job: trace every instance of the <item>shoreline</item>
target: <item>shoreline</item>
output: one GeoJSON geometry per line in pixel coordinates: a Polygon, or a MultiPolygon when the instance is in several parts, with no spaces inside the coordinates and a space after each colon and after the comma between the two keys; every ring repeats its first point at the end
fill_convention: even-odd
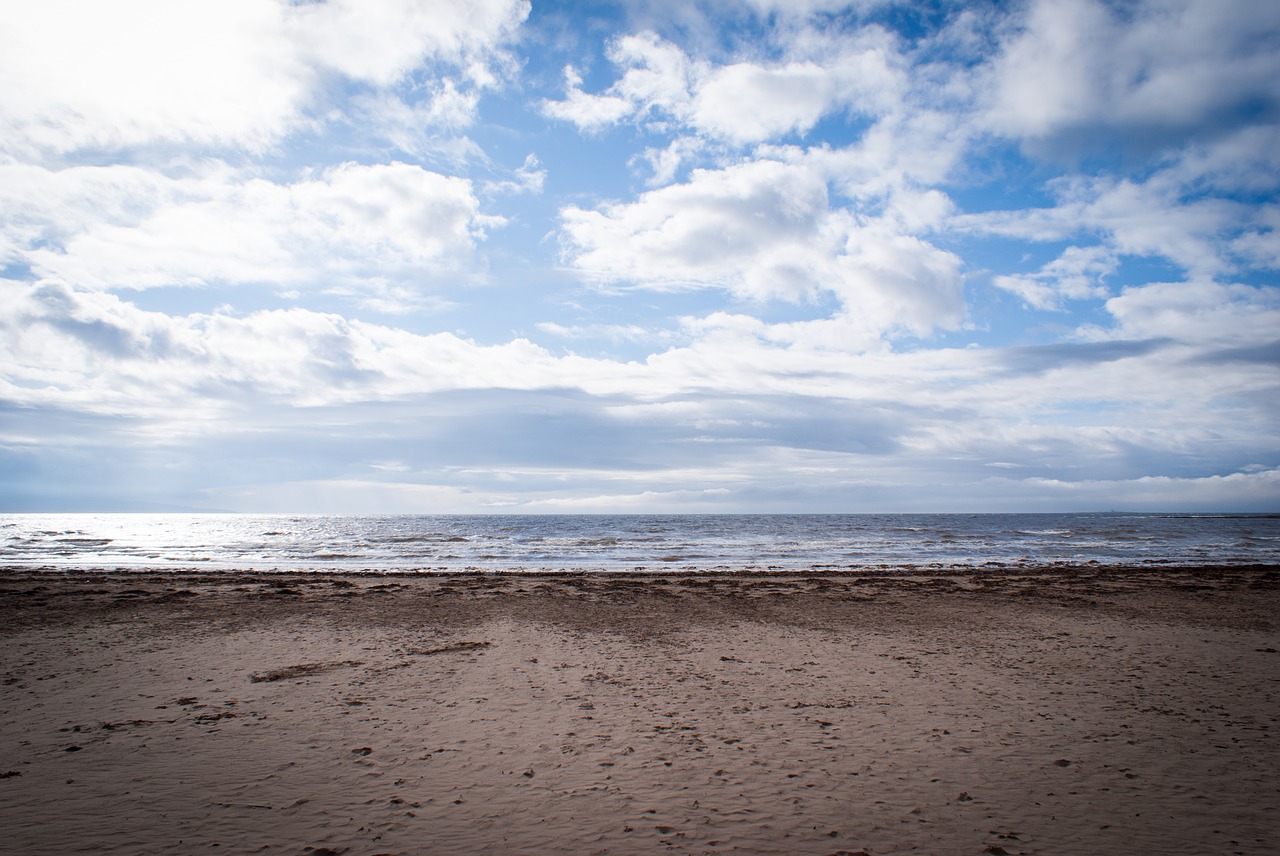
{"type": "Polygon", "coordinates": [[[602,622],[633,623],[627,609],[660,606],[666,611],[652,627],[677,626],[692,615],[745,611],[777,623],[828,624],[872,619],[889,600],[907,598],[918,615],[964,608],[1045,605],[1084,606],[1134,617],[1167,613],[1181,619],[1271,628],[1280,622],[1280,574],[1280,565],[1162,566],[1139,570],[1126,566],[1056,566],[1011,570],[812,571],[720,572],[643,571],[589,572],[452,571],[443,573],[177,570],[159,571],[77,569],[0,572],[0,616],[11,628],[47,621],[73,623],[139,614],[144,621],[166,616],[197,619],[216,612],[256,621],[274,621],[273,609],[283,615],[355,622],[455,620],[454,616],[513,615],[537,621],[558,619],[566,602],[589,605],[602,622]],[[31,609],[51,597],[72,608],[31,609]],[[861,605],[855,615],[847,610],[850,603],[861,605]]]}
{"type": "Polygon", "coordinates": [[[1021,564],[984,563],[971,566],[944,564],[857,566],[824,566],[749,568],[640,567],[620,569],[596,568],[556,568],[548,569],[471,567],[440,569],[418,568],[293,568],[178,566],[60,566],[51,563],[38,566],[0,566],[0,582],[25,578],[104,578],[117,577],[188,578],[195,577],[233,581],[261,577],[295,580],[362,580],[381,577],[414,578],[534,578],[581,577],[614,580],[685,577],[756,580],[797,577],[860,578],[962,577],[987,578],[1018,577],[1057,577],[1096,578],[1108,577],[1257,575],[1280,577],[1280,563],[1262,562],[1152,562],[1137,564],[1062,561],[1021,564]]]}
{"type": "Polygon", "coordinates": [[[1280,748],[1280,568],[1274,567],[1086,568],[877,574],[865,572],[381,574],[27,571],[0,573],[1,729],[13,737],[0,762],[0,819],[20,852],[411,853],[439,852],[688,853],[1270,853],[1280,839],[1280,748]]]}

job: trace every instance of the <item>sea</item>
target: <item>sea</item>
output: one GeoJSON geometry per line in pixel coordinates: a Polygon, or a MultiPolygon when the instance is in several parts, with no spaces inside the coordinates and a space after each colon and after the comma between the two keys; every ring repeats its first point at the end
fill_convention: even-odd
{"type": "Polygon", "coordinates": [[[1143,568],[1178,566],[1280,564],[1280,514],[1145,514],[1113,513],[1055,514],[586,515],[408,515],[338,516],[259,514],[0,514],[0,570],[156,571],[167,570],[376,573],[539,572],[586,572],[953,571],[1098,565],[1143,568]]]}

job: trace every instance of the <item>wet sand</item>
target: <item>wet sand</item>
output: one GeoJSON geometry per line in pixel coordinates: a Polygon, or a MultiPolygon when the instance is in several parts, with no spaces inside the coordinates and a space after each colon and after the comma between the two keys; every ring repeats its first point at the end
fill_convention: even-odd
{"type": "Polygon", "coordinates": [[[598,853],[1271,854],[1280,850],[1280,652],[1280,568],[1132,570],[1098,568],[940,575],[458,575],[438,577],[0,572],[0,851],[18,853],[598,853]]]}

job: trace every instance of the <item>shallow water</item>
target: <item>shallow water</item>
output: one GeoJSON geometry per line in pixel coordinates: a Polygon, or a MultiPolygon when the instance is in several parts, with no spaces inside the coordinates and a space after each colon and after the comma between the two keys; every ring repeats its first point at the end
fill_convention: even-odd
{"type": "Polygon", "coordinates": [[[669,571],[955,569],[1092,563],[1124,566],[1280,563],[1280,515],[1189,515],[1098,513],[1094,514],[659,515],[443,515],[321,516],[230,514],[26,514],[0,516],[0,566],[15,568],[199,569],[360,572],[367,571],[669,571]]]}

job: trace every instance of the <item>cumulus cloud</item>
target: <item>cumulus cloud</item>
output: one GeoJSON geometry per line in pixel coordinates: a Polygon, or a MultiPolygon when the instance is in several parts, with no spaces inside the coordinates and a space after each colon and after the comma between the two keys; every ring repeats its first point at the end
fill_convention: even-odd
{"type": "Polygon", "coordinates": [[[646,192],[633,203],[614,203],[592,210],[571,207],[561,211],[566,258],[584,275],[607,283],[627,283],[655,289],[720,288],[746,300],[801,300],[823,294],[834,294],[845,308],[840,324],[863,347],[867,337],[902,328],[923,336],[935,327],[957,324],[964,312],[958,258],[916,237],[898,232],[892,218],[868,218],[830,205],[826,177],[815,165],[760,159],[717,170],[696,170],[688,182],[646,192]]]}
{"type": "Polygon", "coordinates": [[[1115,335],[1149,337],[1154,336],[1169,337],[1183,342],[1245,345],[1273,342],[1280,333],[1280,295],[1274,287],[1261,287],[1201,280],[1193,281],[1149,284],[1127,288],[1106,302],[1106,308],[1116,321],[1115,335]]]}
{"type": "MultiPolygon", "coordinates": [[[[567,251],[578,270],[603,280],[639,282],[659,289],[715,285],[762,299],[778,296],[799,297],[816,286],[803,272],[804,256],[798,245],[814,238],[829,210],[825,183],[813,172],[772,161],[756,161],[725,169],[696,171],[688,183],[646,192],[634,203],[612,204],[593,211],[570,207],[562,212],[567,251]]],[[[839,235],[829,235],[827,241],[838,240],[839,235]]]]}
{"type": "Polygon", "coordinates": [[[474,120],[480,95],[477,91],[461,91],[447,78],[424,92],[417,93],[417,100],[409,101],[390,91],[382,91],[353,98],[346,111],[344,123],[406,155],[459,167],[471,161],[484,161],[484,152],[464,131],[474,120]]]}
{"type": "MultiPolygon", "coordinates": [[[[813,348],[777,349],[773,328],[747,316],[722,316],[688,320],[692,340],[636,363],[555,355],[525,340],[487,347],[448,333],[420,334],[303,309],[264,311],[241,316],[222,313],[175,316],[140,309],[114,295],[50,283],[29,284],[5,281],[3,356],[14,402],[47,403],[80,398],[83,402],[136,400],[167,408],[177,394],[235,398],[231,387],[289,396],[299,403],[386,400],[414,392],[501,387],[527,389],[575,388],[592,395],[639,396],[652,402],[715,389],[715,396],[803,395],[820,402],[834,398],[863,402],[902,402],[915,413],[1018,412],[1073,397],[1089,402],[1104,394],[1129,399],[1174,400],[1192,384],[1215,382],[1208,365],[1198,374],[1170,359],[1166,347],[1080,349],[1079,359],[1048,351],[1040,361],[1031,354],[960,350],[867,353],[859,356],[813,348]],[[1029,364],[1056,371],[1053,391],[1026,371],[1029,364]],[[992,371],[995,356],[1009,361],[1005,371],[992,371]],[[1104,376],[1119,366],[1127,380],[1104,376]],[[1181,378],[1165,387],[1151,378],[1181,378]],[[1145,361],[1142,372],[1132,371],[1134,360],[1145,361]]],[[[1141,327],[1141,293],[1119,297],[1115,313],[1133,327],[1129,334],[1177,333],[1165,328],[1141,327]]],[[[1246,290],[1240,288],[1234,318],[1260,313],[1259,334],[1274,321],[1275,306],[1242,301],[1246,290]]],[[[1204,293],[1195,299],[1197,308],[1215,297],[1204,293]]],[[[764,409],[775,415],[786,408],[773,403],[764,409]]]]}
{"type": "Polygon", "coordinates": [[[1,136],[5,150],[63,152],[86,148],[117,148],[157,142],[194,141],[211,145],[261,149],[288,131],[311,94],[307,72],[282,27],[282,7],[274,3],[248,2],[174,4],[141,0],[129,3],[103,4],[55,0],[48,3],[5,2],[0,48],[0,86],[6,94],[0,105],[1,136]]]}
{"type": "Polygon", "coordinates": [[[1147,0],[1120,8],[1097,0],[1035,0],[1004,39],[1002,52],[989,69],[987,122],[994,130],[1028,140],[1079,148],[1089,146],[1087,134],[1123,130],[1130,143],[1149,148],[1204,134],[1211,136],[1267,118],[1280,117],[1280,98],[1271,82],[1280,77],[1280,57],[1273,48],[1280,33],[1280,8],[1241,0],[1203,4],[1194,0],[1147,0]]]}
{"type": "Polygon", "coordinates": [[[769,139],[794,130],[804,131],[812,127],[828,108],[833,96],[833,83],[825,69],[812,62],[794,62],[775,68],[767,68],[751,63],[739,63],[717,69],[699,88],[691,109],[697,127],[714,136],[737,142],[748,142],[769,139]],[[741,110],[742,104],[752,104],[752,110],[741,110]]]}
{"type": "Polygon", "coordinates": [[[494,83],[494,72],[489,63],[508,59],[495,49],[510,37],[531,11],[528,0],[478,0],[424,3],[413,0],[328,0],[318,4],[297,4],[287,10],[283,24],[312,65],[332,68],[351,78],[385,86],[398,82],[411,70],[430,60],[460,66],[464,74],[483,87],[494,83]]]}
{"type": "Polygon", "coordinates": [[[576,69],[570,66],[563,71],[568,92],[563,100],[543,102],[543,111],[550,117],[570,121],[585,132],[595,132],[620,120],[634,109],[632,104],[628,99],[618,96],[593,96],[581,91],[582,78],[576,69]]]}
{"type": "Polygon", "coordinates": [[[892,43],[880,30],[870,30],[862,37],[837,40],[803,39],[791,45],[791,59],[770,63],[748,60],[721,65],[690,57],[679,47],[650,32],[624,36],[611,43],[609,58],[623,73],[601,94],[589,94],[581,89],[582,79],[573,68],[566,72],[567,93],[564,99],[543,101],[544,113],[591,131],[629,119],[664,130],[672,124],[712,139],[738,145],[774,139],[792,132],[806,133],[825,115],[837,109],[870,115],[884,113],[897,99],[902,80],[896,68],[892,43]]]}
{"type": "Polygon", "coordinates": [[[256,284],[302,288],[344,287],[358,290],[374,283],[424,287],[443,275],[465,276],[476,243],[503,219],[482,213],[470,180],[441,175],[416,166],[395,162],[375,165],[337,164],[288,185],[241,175],[216,164],[200,175],[167,178],[131,167],[80,168],[56,171],[39,168],[0,167],[12,180],[0,193],[0,209],[8,213],[0,227],[8,237],[8,259],[27,264],[36,276],[74,283],[82,287],[139,289],[167,285],[256,284]]]}
{"type": "MultiPolygon", "coordinates": [[[[1042,242],[1098,238],[1112,255],[1163,259],[1184,270],[1190,279],[1206,279],[1231,276],[1244,264],[1270,266],[1267,245],[1274,231],[1275,216],[1271,206],[1253,204],[1227,192],[1205,192],[1212,187],[1214,173],[1205,174],[1194,167],[1205,160],[1201,150],[1194,149],[1141,179],[1114,176],[1065,176],[1052,182],[1049,188],[1058,199],[1057,205],[956,215],[949,225],[959,230],[995,234],[1042,242]]],[[[1049,300],[1024,277],[1004,279],[1000,284],[1022,294],[1029,302],[1049,300]]],[[[1064,270],[1081,261],[1065,259],[1056,265],[1064,270]]],[[[1062,271],[1046,270],[1039,279],[1058,276],[1062,271]]]]}
{"type": "Polygon", "coordinates": [[[587,132],[593,132],[631,116],[660,111],[682,110],[689,97],[690,78],[694,73],[689,58],[676,46],[664,41],[651,32],[619,38],[609,47],[609,57],[615,64],[628,66],[627,71],[606,93],[590,95],[581,89],[583,78],[572,65],[564,70],[566,97],[562,100],[543,100],[542,109],[549,117],[569,121],[587,132]]]}
{"type": "Polygon", "coordinates": [[[1040,309],[1061,310],[1065,300],[1077,300],[1107,296],[1108,290],[1103,279],[1116,270],[1117,261],[1113,253],[1105,248],[1070,246],[1056,259],[1046,264],[1034,274],[996,276],[993,281],[995,285],[1018,295],[1030,306],[1040,309]]]}
{"type": "Polygon", "coordinates": [[[180,400],[195,400],[233,406],[245,396],[283,396],[295,406],[377,400],[446,389],[501,386],[536,388],[568,383],[578,374],[589,380],[591,361],[570,359],[556,363],[546,351],[524,340],[487,348],[448,333],[423,335],[304,309],[262,311],[240,316],[222,313],[176,316],[144,310],[110,293],[84,290],[53,282],[31,284],[0,280],[5,296],[0,326],[4,331],[0,360],[6,367],[6,397],[10,402],[52,405],[76,403],[91,411],[114,412],[116,408],[160,418],[180,400]]]}
{"type": "Polygon", "coordinates": [[[8,0],[2,5],[5,22],[0,38],[0,150],[23,156],[176,144],[260,152],[319,117],[326,75],[338,74],[371,87],[389,87],[428,59],[456,69],[471,86],[487,86],[495,81],[494,63],[503,63],[502,47],[529,12],[526,0],[487,0],[481,3],[446,2],[426,4],[405,0],[295,4],[266,0],[226,0],[183,3],[143,0],[106,4],[59,0],[37,3],[8,0]]]}
{"type": "Polygon", "coordinates": [[[590,131],[625,120],[672,137],[666,147],[646,149],[641,158],[653,167],[652,190],[630,201],[561,209],[562,257],[593,282],[656,289],[718,288],[749,301],[835,299],[840,308],[831,318],[772,326],[765,335],[773,342],[848,349],[873,348],[885,333],[923,335],[960,324],[964,315],[960,258],[925,239],[924,234],[941,227],[953,208],[946,194],[928,185],[945,180],[963,151],[965,135],[954,117],[920,106],[932,97],[912,90],[906,70],[908,63],[895,36],[875,26],[833,33],[806,21],[776,32],[777,58],[739,57],[721,64],[693,56],[650,31],[619,38],[610,45],[609,58],[620,71],[617,80],[597,96],[584,92],[575,73],[564,101],[544,102],[544,112],[590,131]],[[803,134],[834,112],[865,118],[870,124],[847,147],[773,145],[793,133],[803,134]],[[761,143],[746,158],[692,171],[684,181],[677,180],[681,165],[707,153],[761,143]],[[833,203],[833,191],[853,204],[833,203]]]}

